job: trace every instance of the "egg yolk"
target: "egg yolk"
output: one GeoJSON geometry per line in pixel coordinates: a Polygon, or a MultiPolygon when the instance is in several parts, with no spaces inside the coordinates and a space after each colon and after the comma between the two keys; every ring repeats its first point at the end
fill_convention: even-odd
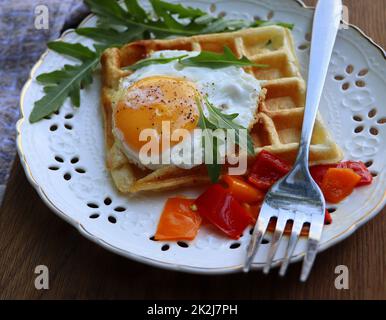
{"type": "MultiPolygon", "coordinates": [[[[154,129],[159,137],[161,151],[165,151],[165,146],[161,145],[162,137],[162,121],[168,121],[170,125],[170,137],[174,129],[185,129],[191,131],[197,126],[199,118],[199,113],[195,98],[199,94],[194,84],[183,79],[160,76],[143,78],[129,87],[122,98],[117,103],[114,118],[116,127],[123,135],[125,142],[134,150],[139,151],[147,141],[140,141],[140,134],[143,129],[154,129]]],[[[171,147],[179,142],[169,140],[171,147]]]]}

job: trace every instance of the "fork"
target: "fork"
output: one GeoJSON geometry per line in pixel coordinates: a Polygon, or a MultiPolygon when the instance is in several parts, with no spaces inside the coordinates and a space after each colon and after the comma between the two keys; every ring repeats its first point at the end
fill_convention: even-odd
{"type": "Polygon", "coordinates": [[[274,184],[266,195],[247,250],[247,255],[243,270],[248,272],[265,234],[270,221],[274,216],[277,220],[263,273],[268,273],[272,264],[287,223],[292,220],[292,228],[285,254],[279,273],[284,276],[294,251],[304,224],[309,224],[309,231],[306,254],[303,262],[300,280],[304,282],[308,277],[315,259],[324,224],[325,208],[325,202],[322,192],[311,176],[308,168],[309,160],[309,152],[312,134],[318,108],[327,74],[330,59],[340,23],[342,10],[342,0],[319,0],[315,10],[312,35],[307,95],[298,154],[292,170],[284,177],[274,184]]]}

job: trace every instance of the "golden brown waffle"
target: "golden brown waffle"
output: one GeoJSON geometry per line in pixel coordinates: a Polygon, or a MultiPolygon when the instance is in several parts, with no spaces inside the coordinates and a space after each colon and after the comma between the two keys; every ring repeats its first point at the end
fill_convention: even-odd
{"type": "MultiPolygon", "coordinates": [[[[204,35],[166,40],[143,40],[128,44],[119,49],[115,48],[107,49],[102,56],[102,75],[103,79],[102,100],[104,113],[107,154],[107,166],[118,189],[123,192],[134,192],[146,190],[163,190],[195,185],[208,182],[207,173],[203,165],[191,170],[185,170],[170,166],[153,172],[140,170],[130,163],[121,150],[112,133],[112,107],[114,103],[114,93],[118,90],[120,79],[129,75],[132,71],[122,70],[123,67],[128,66],[144,58],[154,51],[165,50],[178,50],[223,52],[224,46],[228,46],[238,57],[245,56],[255,63],[268,64],[269,68],[261,68],[247,67],[246,71],[262,81],[262,94],[266,99],[261,99],[256,117],[257,121],[251,130],[256,153],[264,149],[276,154],[290,162],[294,161],[298,148],[305,101],[305,83],[300,73],[299,66],[295,52],[293,40],[290,30],[277,26],[254,28],[228,33],[204,35]]],[[[315,126],[310,153],[310,164],[331,163],[341,160],[342,154],[339,148],[330,137],[319,115],[315,126]]]]}

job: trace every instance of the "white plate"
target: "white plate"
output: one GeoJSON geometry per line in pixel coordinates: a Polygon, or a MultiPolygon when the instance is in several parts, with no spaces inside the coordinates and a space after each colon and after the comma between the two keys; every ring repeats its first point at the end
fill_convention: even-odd
{"type": "MultiPolygon", "coordinates": [[[[135,260],[165,268],[200,273],[226,273],[240,270],[250,237],[248,229],[239,241],[231,241],[203,227],[195,240],[184,247],[176,243],[156,242],[149,239],[154,233],[165,199],[174,192],[147,197],[130,198],[117,193],[104,166],[104,146],[99,94],[101,78],[96,73],[94,83],[81,93],[81,107],[75,111],[67,101],[58,114],[31,126],[28,119],[34,103],[43,95],[42,86],[35,81],[36,75],[53,70],[66,63],[75,62],[53,52],[45,53],[31,72],[31,78],[26,84],[21,95],[21,106],[23,117],[18,124],[18,148],[20,157],[29,179],[43,200],[54,212],[77,228],[83,235],[110,250],[135,260]]],[[[325,227],[320,247],[323,250],[344,239],[379,212],[385,203],[386,172],[385,167],[386,150],[385,146],[386,130],[384,123],[386,118],[386,64],[384,51],[378,47],[357,28],[353,26],[340,30],[334,52],[320,109],[326,123],[336,140],[344,151],[346,159],[371,161],[370,171],[378,175],[371,186],[359,188],[347,199],[336,206],[337,210],[333,214],[333,224],[325,227]]],[[[299,58],[305,76],[309,49],[309,35],[313,11],[294,0],[216,1],[216,6],[211,6],[211,1],[184,1],[186,5],[196,6],[206,10],[215,9],[214,14],[224,11],[228,17],[251,19],[258,16],[264,19],[271,16],[273,20],[295,23],[294,34],[299,58]]],[[[90,46],[93,42],[79,36],[72,31],[67,31],[62,38],[73,43],[79,41],[90,46]]],[[[264,244],[255,259],[254,268],[260,268],[265,259],[268,246],[264,244]]],[[[301,240],[297,247],[292,261],[301,259],[305,249],[305,241],[301,240]]],[[[83,23],[84,27],[95,24],[95,17],[90,16],[83,23]]],[[[284,253],[284,242],[275,257],[276,261],[280,260],[284,253]]],[[[196,191],[186,191],[188,195],[196,191]]]]}

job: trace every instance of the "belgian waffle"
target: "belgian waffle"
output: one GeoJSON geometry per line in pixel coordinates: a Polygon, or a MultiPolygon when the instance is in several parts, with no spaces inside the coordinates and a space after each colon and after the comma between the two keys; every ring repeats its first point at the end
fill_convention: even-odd
{"type": "MultiPolygon", "coordinates": [[[[104,114],[106,146],[107,150],[107,166],[110,171],[115,184],[121,192],[130,193],[147,190],[156,191],[200,184],[208,182],[207,172],[203,165],[189,170],[185,170],[172,166],[165,167],[154,171],[142,170],[131,164],[121,150],[112,133],[112,109],[114,102],[114,93],[118,90],[120,79],[129,75],[132,71],[122,69],[146,57],[153,52],[163,50],[211,51],[219,53],[223,52],[224,46],[228,46],[238,57],[246,56],[250,60],[259,64],[268,64],[269,68],[246,67],[245,71],[251,74],[260,81],[263,88],[255,123],[250,131],[257,153],[264,149],[276,154],[289,162],[293,162],[296,156],[299,144],[305,101],[305,82],[301,75],[298,61],[295,53],[292,35],[289,29],[278,26],[266,26],[268,27],[253,28],[227,33],[204,35],[164,40],[143,40],[127,44],[121,48],[111,48],[106,50],[102,56],[102,75],[103,79],[102,96],[102,102],[104,114]]],[[[342,159],[342,152],[330,136],[324,125],[319,114],[316,121],[310,151],[310,164],[334,163],[342,159]]]]}

